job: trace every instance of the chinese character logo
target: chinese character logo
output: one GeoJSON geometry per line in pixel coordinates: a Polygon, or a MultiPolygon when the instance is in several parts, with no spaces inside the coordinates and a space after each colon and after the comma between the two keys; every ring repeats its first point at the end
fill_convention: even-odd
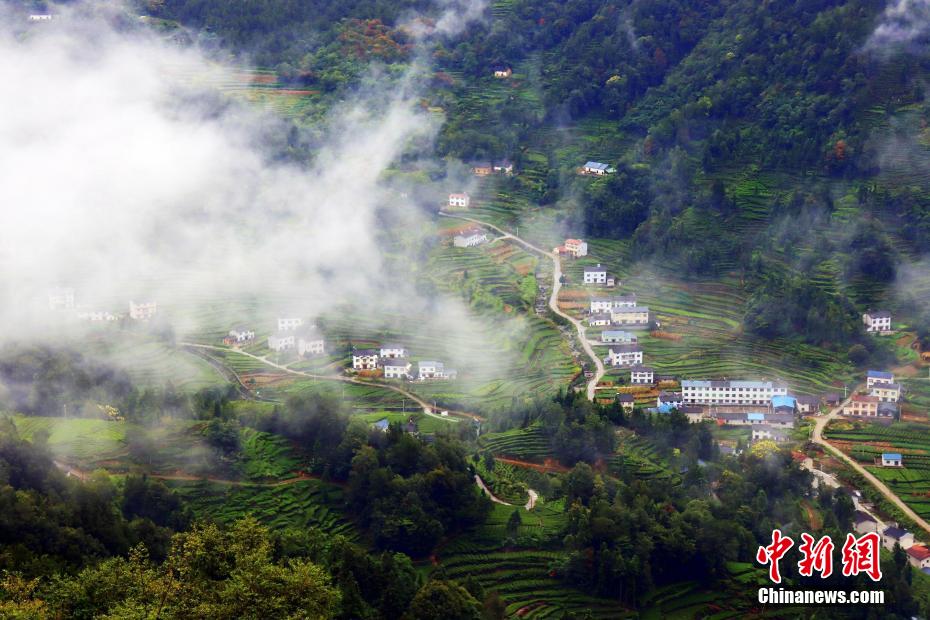
{"type": "MultiPolygon", "coordinates": [[[[854,534],[848,533],[842,549],[842,575],[848,577],[866,573],[873,581],[879,581],[882,576],[879,557],[881,539],[877,533],[871,532],[857,538],[854,534]]],[[[833,574],[833,559],[834,543],[828,535],[817,540],[808,533],[801,533],[801,543],[798,547],[802,557],[798,564],[800,576],[811,577],[816,571],[824,580],[833,574]]],[[[793,539],[782,534],[781,530],[775,529],[772,533],[772,542],[768,545],[759,547],[756,556],[758,563],[769,566],[769,579],[778,585],[782,580],[779,566],[779,562],[794,545],[793,539]]]]}
{"type": "Polygon", "coordinates": [[[769,546],[759,547],[756,558],[759,563],[764,565],[769,563],[769,578],[775,583],[781,583],[781,577],[778,562],[787,552],[794,545],[794,541],[789,537],[783,536],[780,530],[776,529],[772,533],[772,542],[769,546]]]}
{"type": "Polygon", "coordinates": [[[880,541],[878,533],[870,532],[857,539],[853,534],[848,533],[842,549],[842,560],[843,564],[842,575],[847,576],[853,576],[863,572],[874,581],[879,581],[882,575],[879,560],[880,541]]]}

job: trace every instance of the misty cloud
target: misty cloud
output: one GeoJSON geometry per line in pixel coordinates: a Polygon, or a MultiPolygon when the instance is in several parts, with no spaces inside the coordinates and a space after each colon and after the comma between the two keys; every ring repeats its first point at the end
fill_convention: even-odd
{"type": "Polygon", "coordinates": [[[135,294],[164,301],[176,290],[267,292],[271,289],[308,292],[329,303],[353,298],[378,284],[382,262],[376,236],[378,209],[386,200],[378,178],[412,141],[432,138],[437,124],[417,108],[413,91],[394,87],[342,107],[329,123],[327,141],[315,153],[311,168],[276,161],[262,139],[273,119],[227,99],[220,104],[208,85],[233,78],[195,50],[173,47],[145,34],[124,35],[93,21],[74,15],[31,29],[27,37],[16,38],[7,26],[0,35],[0,79],[14,87],[0,103],[0,280],[5,298],[22,301],[58,282],[75,287],[82,299],[126,299],[135,294]]]}
{"type": "Polygon", "coordinates": [[[866,42],[865,49],[883,54],[910,49],[919,45],[925,48],[930,32],[930,0],[892,0],[884,10],[879,23],[866,42]]]}

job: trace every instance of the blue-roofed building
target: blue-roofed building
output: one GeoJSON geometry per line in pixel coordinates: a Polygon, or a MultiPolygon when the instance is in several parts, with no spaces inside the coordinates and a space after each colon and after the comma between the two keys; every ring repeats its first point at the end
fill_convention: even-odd
{"type": "Polygon", "coordinates": [[[656,412],[664,414],[668,414],[672,412],[675,408],[672,404],[668,403],[660,403],[655,409],[656,412]]]}
{"type": "Polygon", "coordinates": [[[790,409],[793,411],[796,407],[796,400],[794,397],[785,395],[777,395],[772,397],[771,402],[773,410],[784,408],[790,409]]]}
{"type": "Polygon", "coordinates": [[[882,453],[881,458],[881,465],[884,467],[903,467],[903,461],[902,454],[898,453],[892,453],[882,453]]]}
{"type": "Polygon", "coordinates": [[[867,373],[867,388],[869,389],[878,384],[890,385],[895,383],[894,373],[882,371],[870,370],[867,373]]]}
{"type": "Polygon", "coordinates": [[[374,428],[382,432],[386,432],[389,427],[389,422],[387,418],[383,418],[372,424],[374,428]]]}
{"type": "Polygon", "coordinates": [[[746,419],[751,423],[765,423],[765,414],[756,412],[750,412],[746,414],[746,419]]]}

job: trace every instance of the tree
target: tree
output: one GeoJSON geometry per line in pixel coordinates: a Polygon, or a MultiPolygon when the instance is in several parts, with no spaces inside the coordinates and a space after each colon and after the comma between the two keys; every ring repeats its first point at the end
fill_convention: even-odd
{"type": "Polygon", "coordinates": [[[481,605],[465,588],[453,581],[434,580],[428,582],[416,594],[405,617],[408,620],[481,620],[481,605]]]}

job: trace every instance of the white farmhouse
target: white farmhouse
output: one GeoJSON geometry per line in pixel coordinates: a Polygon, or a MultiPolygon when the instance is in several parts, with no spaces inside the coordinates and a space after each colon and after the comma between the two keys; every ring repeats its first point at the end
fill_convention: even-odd
{"type": "Polygon", "coordinates": [[[378,351],[381,358],[405,358],[408,352],[404,346],[399,344],[390,343],[388,344],[383,344],[378,351]]]}
{"type": "Polygon", "coordinates": [[[783,442],[788,440],[788,436],[786,432],[780,429],[774,427],[768,424],[761,424],[753,426],[751,438],[753,442],[764,440],[769,440],[777,442],[783,442]]]}
{"type": "Polygon", "coordinates": [[[630,380],[631,384],[641,385],[654,383],[654,372],[653,368],[639,365],[634,365],[631,369],[630,380]]]}
{"type": "Polygon", "coordinates": [[[269,349],[276,352],[281,352],[293,349],[296,345],[296,337],[293,331],[279,331],[269,337],[267,343],[269,349]]]}
{"type": "Polygon", "coordinates": [[[157,303],[153,301],[143,302],[137,303],[131,300],[129,301],[129,315],[131,319],[144,321],[153,318],[157,311],[157,303]]]}
{"type": "Polygon", "coordinates": [[[383,374],[384,378],[393,379],[404,379],[409,378],[412,365],[408,360],[401,358],[388,358],[382,360],[383,374]]]}
{"type": "Polygon", "coordinates": [[[582,168],[582,173],[585,174],[595,175],[599,176],[608,174],[614,171],[608,165],[608,164],[592,161],[587,161],[582,168]]]}
{"type": "Polygon", "coordinates": [[[871,370],[867,371],[867,388],[870,389],[877,385],[885,384],[887,385],[896,383],[895,382],[894,374],[890,372],[871,370]]]}
{"type": "Polygon", "coordinates": [[[49,309],[54,311],[67,310],[73,310],[75,306],[75,293],[73,288],[68,288],[62,287],[48,290],[48,301],[49,309]]]}
{"type": "Polygon", "coordinates": [[[635,294],[625,295],[606,297],[595,297],[590,300],[590,311],[593,313],[606,312],[610,312],[615,309],[622,308],[629,308],[636,307],[637,303],[635,294]]]}
{"type": "Polygon", "coordinates": [[[892,332],[892,327],[891,323],[892,317],[891,312],[882,310],[876,311],[870,310],[862,315],[863,322],[868,333],[873,333],[886,334],[892,332]]]}
{"type": "Polygon", "coordinates": [[[638,340],[636,335],[630,332],[615,330],[606,330],[601,333],[600,338],[602,343],[610,343],[627,344],[636,343],[638,340]]]}
{"type": "Polygon", "coordinates": [[[450,193],[448,197],[448,206],[456,208],[468,208],[470,205],[470,195],[466,192],[461,193],[450,193]]]}
{"type": "Polygon", "coordinates": [[[281,317],[277,317],[277,331],[282,332],[295,330],[304,324],[304,319],[294,315],[281,317]]]}
{"type": "Polygon", "coordinates": [[[296,330],[297,351],[300,356],[307,356],[320,355],[325,352],[325,340],[321,332],[315,325],[312,325],[296,330]]]}
{"type": "Polygon", "coordinates": [[[613,324],[624,326],[645,327],[649,325],[649,308],[645,306],[635,306],[631,307],[622,307],[611,309],[611,320],[613,324]]]}
{"type": "Polygon", "coordinates": [[[889,526],[882,533],[882,542],[884,547],[889,551],[893,550],[896,543],[905,550],[914,545],[914,538],[913,534],[901,528],[894,526],[889,526]]]}
{"type": "Polygon", "coordinates": [[[31,14],[27,17],[29,22],[45,22],[52,21],[54,16],[51,14],[31,14]]]}
{"type": "Polygon", "coordinates": [[[638,344],[620,344],[622,345],[611,346],[607,357],[604,361],[613,366],[631,366],[643,363],[643,352],[638,344]]]}
{"type": "Polygon", "coordinates": [[[223,339],[229,343],[236,344],[240,344],[252,341],[255,337],[255,332],[247,327],[245,326],[237,326],[229,330],[227,337],[223,339]]]}
{"type": "Polygon", "coordinates": [[[375,349],[359,349],[354,351],[352,357],[353,369],[358,370],[373,370],[378,367],[379,359],[379,350],[375,349]]]}
{"type": "Polygon", "coordinates": [[[890,383],[878,383],[873,385],[869,393],[870,395],[878,398],[880,402],[891,403],[895,403],[899,401],[901,396],[902,388],[900,384],[890,383]]]}
{"type": "Polygon", "coordinates": [[[583,280],[584,284],[596,284],[603,285],[607,284],[608,276],[607,269],[600,264],[595,265],[597,266],[588,266],[583,268],[583,280]]]}
{"type": "Polygon", "coordinates": [[[420,380],[433,379],[454,379],[457,375],[457,371],[450,369],[446,369],[443,362],[437,361],[429,361],[426,360],[418,362],[418,377],[420,380]]]}
{"type": "Polygon", "coordinates": [[[488,241],[488,237],[486,233],[479,228],[473,227],[456,233],[453,238],[453,245],[460,248],[475,247],[488,241]]]}
{"type": "Polygon", "coordinates": [[[609,326],[611,323],[611,314],[597,314],[591,315],[588,319],[588,324],[591,326],[609,326]]]}

